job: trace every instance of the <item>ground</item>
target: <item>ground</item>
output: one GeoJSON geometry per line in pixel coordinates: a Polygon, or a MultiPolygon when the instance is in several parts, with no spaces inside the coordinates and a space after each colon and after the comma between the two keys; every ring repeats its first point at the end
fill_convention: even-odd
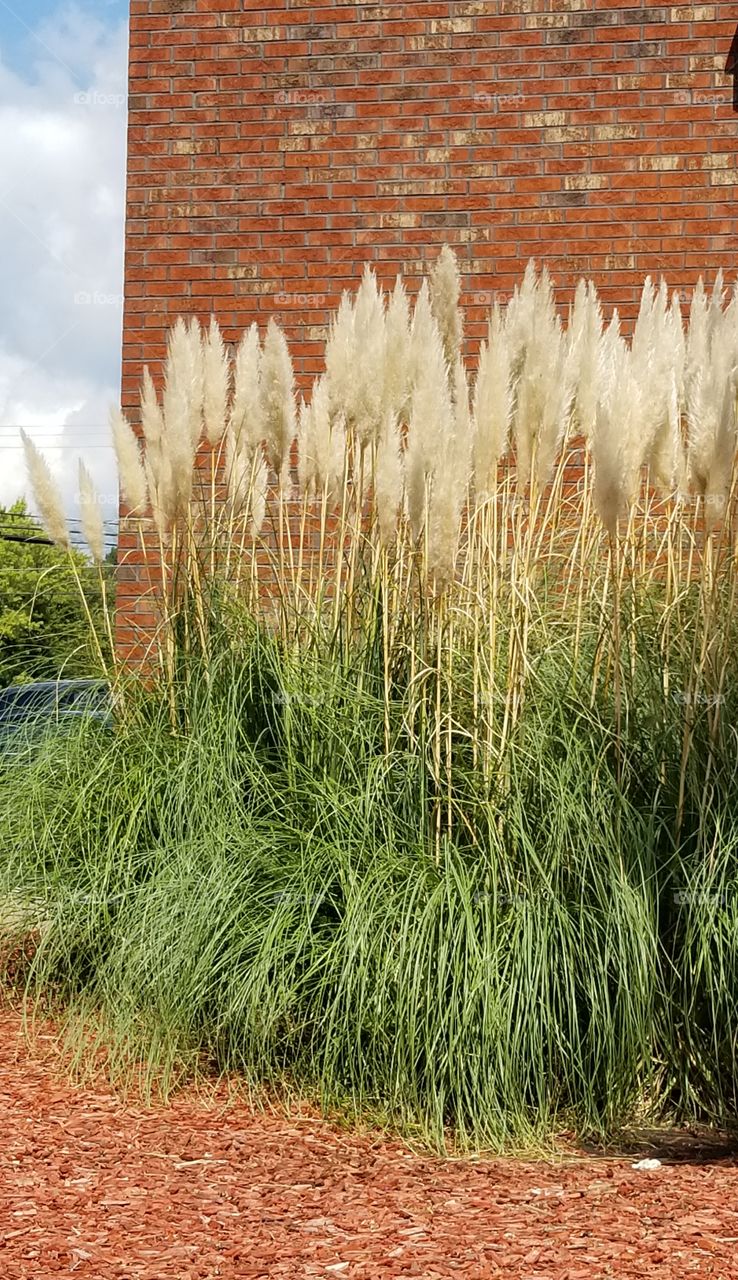
{"type": "Polygon", "coordinates": [[[313,1115],[256,1111],[220,1091],[208,1100],[194,1093],[180,1095],[170,1106],[147,1107],[117,1095],[101,1082],[85,1087],[68,1083],[50,1029],[29,1048],[17,1013],[0,1013],[0,1275],[3,1280],[42,1280],[59,1276],[93,1280],[238,1280],[242,1277],[346,1277],[350,1280],[381,1280],[386,1277],[502,1277],[507,1280],[597,1280],[601,1277],[738,1277],[738,1164],[729,1157],[666,1163],[653,1172],[632,1169],[633,1159],[570,1159],[554,1163],[505,1160],[443,1160],[415,1153],[383,1136],[350,1135],[313,1115]]]}

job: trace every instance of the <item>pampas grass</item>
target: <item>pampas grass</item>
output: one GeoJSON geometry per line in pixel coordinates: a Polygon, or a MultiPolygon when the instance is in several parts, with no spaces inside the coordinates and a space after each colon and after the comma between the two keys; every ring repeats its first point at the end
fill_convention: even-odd
{"type": "Polygon", "coordinates": [[[204,342],[203,361],[203,413],[205,437],[211,446],[217,445],[225,432],[230,394],[231,368],[217,321],[213,316],[204,342]]]}
{"type": "Polygon", "coordinates": [[[481,499],[496,490],[499,460],[507,451],[513,400],[511,373],[510,343],[499,304],[495,303],[489,320],[487,338],[481,345],[474,388],[473,407],[474,433],[474,472],[477,493],[481,499]]]}
{"type": "MultiPolygon", "coordinates": [[[[44,794],[53,822],[27,800],[34,840],[17,816],[8,864],[34,880],[18,849],[53,847],[54,893],[83,874],[127,904],[101,921],[59,898],[59,925],[35,971],[101,1000],[125,1044],[114,996],[172,1053],[205,1051],[262,1079],[292,1077],[362,1107],[373,1100],[441,1142],[450,1124],[463,1141],[524,1140],[561,1126],[603,1131],[637,1115],[735,1118],[738,1066],[728,1015],[738,997],[733,897],[738,881],[734,728],[738,693],[731,662],[736,636],[735,509],[738,295],[698,282],[687,321],[663,282],[646,281],[633,333],[584,280],[564,313],[547,274],[531,263],[507,307],[493,305],[478,356],[464,361],[457,266],[448,250],[410,301],[401,280],[391,290],[368,269],[331,321],[323,359],[297,412],[289,344],[276,324],[248,330],[233,356],[213,326],[175,325],[160,386],[145,373],[141,398],[142,447],[119,423],[121,481],[144,547],[159,533],[147,594],[159,614],[140,687],[151,744],[130,718],[100,778],[84,775],[84,803],[44,794]],[[59,842],[70,870],[57,876],[59,842]]],[[[48,471],[32,451],[28,462],[48,500],[48,471]]]]}
{"type": "Polygon", "coordinates": [[[406,492],[408,517],[413,534],[416,538],[421,534],[426,508],[428,487],[441,460],[445,443],[452,429],[453,412],[448,370],[441,334],[431,318],[422,350],[416,351],[413,385],[408,427],[406,492]]]}
{"type": "Polygon", "coordinates": [[[386,307],[384,385],[384,410],[393,414],[403,421],[405,416],[410,392],[412,372],[410,358],[410,313],[409,300],[402,279],[398,276],[386,307]]]}
{"type": "Polygon", "coordinates": [[[285,335],[278,324],[272,318],[268,325],[265,339],[260,372],[266,443],[270,463],[283,482],[287,478],[292,446],[296,435],[296,411],[293,367],[285,335]]]}
{"type": "Polygon", "coordinates": [[[96,565],[101,564],[105,557],[105,532],[101,506],[92,478],[85,464],[80,460],[78,469],[79,499],[82,531],[96,565]]]}
{"type": "Polygon", "coordinates": [[[373,271],[367,265],[357,295],[354,310],[353,336],[355,345],[355,355],[349,404],[343,406],[347,419],[353,423],[361,448],[376,440],[381,426],[385,399],[386,342],[384,301],[373,271]]]}
{"type": "Polygon", "coordinates": [[[239,344],[235,360],[234,389],[228,424],[228,428],[237,450],[250,455],[266,435],[265,403],[262,385],[262,352],[257,324],[252,323],[239,344]]]}
{"type": "Polygon", "coordinates": [[[202,389],[200,371],[194,359],[192,329],[180,318],[169,335],[164,387],[162,400],[163,420],[161,452],[168,462],[171,479],[168,496],[171,502],[173,514],[181,516],[188,508],[192,492],[193,472],[201,422],[202,389]]]}
{"type": "MultiPolygon", "coordinates": [[[[576,599],[579,635],[598,550],[597,516],[620,585],[640,546],[641,568],[653,580],[644,548],[658,539],[669,563],[673,591],[676,572],[693,572],[695,530],[685,531],[682,505],[692,494],[699,502],[704,536],[716,535],[729,515],[735,454],[738,303],[718,278],[709,294],[698,281],[685,327],[678,298],[669,296],[666,284],[646,280],[631,340],[623,335],[617,311],[606,322],[593,282],[580,281],[564,324],[548,272],[530,264],[506,309],[495,303],[472,373],[460,356],[463,336],[458,263],[445,248],[411,306],[400,278],[386,297],[368,265],[354,297],[346,292],[329,327],[324,368],[297,414],[293,362],[283,330],[271,319],[263,338],[253,323],[231,357],[214,318],[204,331],[196,319],[177,321],[169,336],[161,396],[146,369],[141,390],[142,449],[126,419],[116,410],[111,420],[123,494],[135,525],[151,519],[160,539],[162,637],[173,634],[180,611],[194,602],[202,646],[207,644],[208,594],[229,587],[229,575],[251,587],[268,567],[278,594],[298,608],[331,598],[330,618],[355,618],[356,588],[378,590],[376,574],[392,576],[380,587],[388,608],[415,611],[417,583],[464,601],[473,640],[476,697],[499,659],[499,610],[511,610],[504,739],[515,722],[526,670],[537,582],[555,563],[565,600],[576,599]],[[564,549],[572,511],[565,464],[573,441],[585,454],[580,523],[570,550],[564,549]],[[653,488],[670,507],[667,525],[651,527],[650,494],[653,488]],[[218,478],[223,471],[229,503],[218,508],[218,478]],[[291,515],[294,464],[301,518],[291,515]],[[210,504],[204,502],[202,476],[210,460],[210,504]],[[485,660],[479,645],[487,632],[494,652],[485,660]]],[[[57,541],[68,538],[48,469],[27,441],[26,448],[47,523],[57,541]]],[[[618,668],[600,652],[592,688],[618,668]]],[[[283,626],[298,636],[303,622],[283,616],[283,626]]],[[[488,758],[492,731],[488,720],[484,750],[488,758]]]]}
{"type": "Polygon", "coordinates": [[[331,319],[325,353],[325,366],[330,398],[332,415],[336,416],[341,413],[350,416],[349,411],[354,393],[354,371],[358,363],[355,333],[355,314],[350,295],[344,290],[337,313],[331,319]]]}
{"type": "Polygon", "coordinates": [[[457,361],[454,379],[452,414],[435,446],[437,451],[432,475],[428,516],[427,569],[438,590],[453,582],[462,515],[468,496],[472,439],[467,383],[463,366],[457,361]]]}
{"type": "Polygon", "coordinates": [[[64,513],[63,501],[59,487],[46,460],[25,431],[21,429],[21,434],[27,471],[34,501],[39,511],[43,526],[50,539],[58,546],[68,548],[70,544],[69,534],[64,513]]]}
{"type": "Polygon", "coordinates": [[[398,533],[398,517],[402,504],[404,489],[404,463],[400,431],[394,414],[388,409],[378,446],[375,473],[375,497],[380,539],[386,545],[394,542],[398,533]]]}
{"type": "MultiPolygon", "coordinates": [[[[204,331],[196,319],[177,321],[169,337],[160,398],[149,370],[144,371],[141,393],[142,446],[118,410],[111,416],[122,491],[143,542],[149,518],[159,536],[162,571],[158,588],[162,644],[170,647],[180,611],[196,604],[201,645],[207,645],[208,593],[221,588],[271,575],[279,596],[310,608],[329,598],[332,623],[356,617],[353,594],[385,573],[381,593],[393,609],[415,611],[418,585],[464,599],[475,652],[473,682],[477,697],[499,658],[500,625],[510,625],[503,739],[514,725],[525,680],[537,582],[555,566],[566,600],[576,599],[579,636],[598,551],[598,516],[619,594],[639,550],[641,569],[653,581],[645,548],[658,542],[670,566],[671,590],[678,591],[675,574],[694,572],[696,528],[684,524],[690,495],[700,503],[701,537],[717,536],[729,515],[735,451],[738,302],[718,278],[709,294],[698,281],[685,327],[678,298],[646,279],[631,339],[624,337],[617,312],[606,320],[593,282],[580,281],[564,324],[547,270],[530,262],[506,309],[493,305],[475,366],[461,360],[460,272],[452,251],[444,249],[411,305],[400,278],[386,297],[368,265],[355,295],[344,294],[329,327],[324,368],[297,414],[293,365],[285,335],[272,319],[263,338],[253,323],[231,356],[214,318],[204,331]],[[571,549],[563,550],[573,510],[565,466],[574,441],[585,457],[579,525],[571,549]],[[650,508],[653,489],[668,506],[662,527],[650,508]],[[290,512],[295,463],[299,520],[290,512]],[[219,478],[223,472],[229,502],[218,506],[219,478]],[[494,652],[485,659],[479,646],[485,632],[494,652]],[[510,610],[507,624],[492,620],[501,608],[510,610]],[[209,504],[201,478],[210,467],[209,504]],[[226,566],[226,582],[218,584],[219,566],[226,566]],[[464,594],[478,590],[473,607],[464,594]]],[[[44,463],[28,453],[56,540],[67,538],[44,463]]],[[[600,647],[592,687],[618,670],[600,647]]],[[[282,613],[285,628],[299,636],[303,622],[282,613]]],[[[494,734],[490,718],[483,732],[487,759],[494,734]]]]}
{"type": "Polygon", "coordinates": [[[138,440],[127,419],[118,408],[112,408],[110,415],[110,424],[117,464],[121,496],[132,514],[143,514],[148,506],[148,488],[145,469],[138,440]]]}
{"type": "Polygon", "coordinates": [[[449,368],[453,368],[462,355],[463,328],[463,318],[459,303],[461,291],[461,279],[457,259],[452,250],[446,245],[442,249],[430,275],[430,295],[432,311],[440,332],[443,345],[445,358],[449,368]]]}

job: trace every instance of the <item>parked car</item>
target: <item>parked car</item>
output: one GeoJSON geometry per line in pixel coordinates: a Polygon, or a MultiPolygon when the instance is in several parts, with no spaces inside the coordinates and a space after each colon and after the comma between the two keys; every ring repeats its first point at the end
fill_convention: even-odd
{"type": "Polygon", "coordinates": [[[111,727],[113,721],[112,698],[110,688],[105,681],[93,679],[70,679],[39,682],[9,687],[0,691],[0,752],[4,756],[22,754],[26,748],[36,746],[51,733],[68,731],[83,716],[111,727]]]}

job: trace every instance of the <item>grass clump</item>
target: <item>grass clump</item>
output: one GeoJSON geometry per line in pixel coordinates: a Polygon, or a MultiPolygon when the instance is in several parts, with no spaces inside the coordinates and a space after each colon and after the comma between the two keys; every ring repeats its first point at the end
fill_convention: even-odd
{"type": "Polygon", "coordinates": [[[632,342],[622,339],[616,316],[605,326],[593,285],[580,287],[566,328],[556,314],[550,280],[530,269],[505,314],[494,308],[474,380],[465,369],[456,264],[447,252],[411,308],[401,282],[387,301],[370,272],[334,319],[311,404],[296,406],[289,350],[276,326],[246,334],[233,362],[217,328],[182,322],[173,330],[161,399],[147,374],[141,400],[145,451],[120,414],[113,422],[131,525],[150,554],[148,594],[158,621],[141,672],[112,672],[119,691],[116,733],[87,726],[0,775],[0,892],[38,908],[39,937],[28,975],[30,992],[103,1025],[112,1066],[138,1061],[166,1083],[199,1064],[239,1072],[251,1083],[316,1093],[327,1106],[378,1115],[441,1146],[451,1132],[465,1146],[540,1144],[563,1126],[604,1136],[644,1116],[731,1122],[735,1116],[736,856],[734,489],[736,302],[697,289],[687,330],[669,295],[648,283],[632,342]],[[584,451],[584,473],[571,473],[573,452],[584,451]]]}

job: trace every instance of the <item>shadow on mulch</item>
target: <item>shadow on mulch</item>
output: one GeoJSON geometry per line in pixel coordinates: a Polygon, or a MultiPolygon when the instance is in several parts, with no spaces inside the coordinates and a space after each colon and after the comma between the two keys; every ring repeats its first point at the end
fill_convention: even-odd
{"type": "MultiPolygon", "coordinates": [[[[625,1159],[633,1161],[644,1159],[657,1159],[664,1165],[701,1166],[715,1164],[738,1164],[738,1126],[733,1131],[720,1131],[704,1126],[693,1125],[688,1128],[639,1128],[625,1133],[607,1143],[579,1140],[575,1142],[575,1157],[584,1156],[594,1159],[625,1159]]],[[[10,945],[0,946],[0,1006],[13,1004],[12,996],[21,996],[39,940],[38,932],[34,930],[21,939],[15,938],[10,945]]]]}
{"type": "Polygon", "coordinates": [[[638,1129],[624,1135],[614,1143],[605,1145],[583,1142],[582,1149],[588,1155],[595,1158],[624,1158],[635,1159],[654,1158],[660,1160],[662,1164],[683,1165],[701,1165],[731,1162],[738,1163],[738,1132],[724,1132],[694,1126],[688,1129],[638,1129]]]}

